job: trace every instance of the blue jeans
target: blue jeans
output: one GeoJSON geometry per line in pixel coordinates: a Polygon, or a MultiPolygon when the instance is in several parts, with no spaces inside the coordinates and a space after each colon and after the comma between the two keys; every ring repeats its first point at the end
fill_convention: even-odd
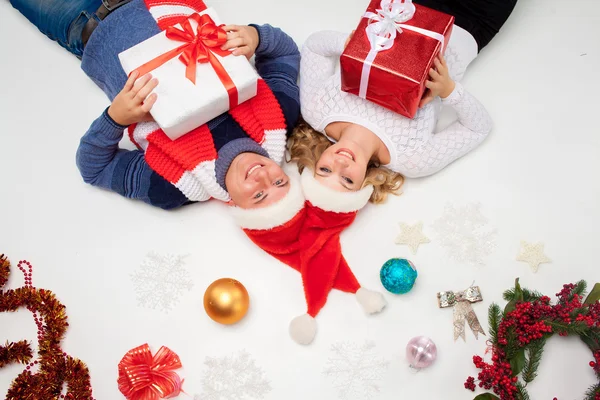
{"type": "Polygon", "coordinates": [[[49,38],[57,42],[63,47],[81,59],[83,52],[83,45],[81,37],[83,28],[90,18],[96,18],[95,12],[101,4],[101,0],[10,0],[11,4],[43,33],[49,38]]]}

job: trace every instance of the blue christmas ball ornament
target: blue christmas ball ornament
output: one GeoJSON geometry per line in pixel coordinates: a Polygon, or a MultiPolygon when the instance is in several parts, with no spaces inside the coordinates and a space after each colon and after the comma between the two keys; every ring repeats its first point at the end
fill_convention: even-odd
{"type": "Polygon", "coordinates": [[[410,291],[413,287],[418,275],[416,270],[412,262],[406,259],[392,258],[383,265],[380,271],[380,279],[385,289],[394,294],[404,294],[410,291]]]}

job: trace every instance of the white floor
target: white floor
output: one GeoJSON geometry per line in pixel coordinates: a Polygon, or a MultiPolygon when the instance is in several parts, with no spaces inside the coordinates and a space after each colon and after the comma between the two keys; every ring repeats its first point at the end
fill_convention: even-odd
{"type": "MultiPolygon", "coordinates": [[[[220,203],[196,205],[174,212],[165,212],[83,184],[74,162],[79,138],[108,104],[104,94],[79,70],[79,61],[42,35],[4,1],[0,2],[0,120],[4,126],[0,135],[0,250],[14,262],[11,289],[24,285],[15,263],[22,258],[34,263],[34,285],[54,291],[68,309],[70,326],[63,348],[89,365],[96,399],[122,399],[116,384],[117,364],[126,351],[147,341],[155,351],[164,344],[182,356],[186,393],[210,400],[265,399],[467,399],[475,397],[462,387],[466,376],[477,374],[470,357],[485,352],[485,338],[477,340],[467,331],[467,343],[452,341],[452,310],[437,308],[436,291],[463,289],[475,280],[483,292],[484,302],[473,306],[486,329],[488,305],[497,300],[518,276],[524,285],[552,295],[565,283],[582,279],[600,281],[598,269],[600,138],[598,119],[600,83],[600,3],[596,0],[521,0],[504,29],[469,69],[464,84],[486,105],[496,124],[491,137],[477,150],[430,179],[407,181],[403,195],[382,206],[368,206],[342,238],[345,254],[363,286],[382,290],[378,275],[381,264],[390,257],[407,257],[414,261],[420,274],[414,291],[401,297],[385,293],[390,306],[379,316],[365,317],[351,296],[333,293],[318,319],[319,329],[315,343],[303,348],[288,339],[288,322],[305,308],[298,274],[262,253],[235,227],[220,203]],[[183,290],[170,312],[138,306],[131,277],[149,253],[183,255],[191,290],[183,290]],[[231,328],[214,324],[201,308],[204,290],[215,278],[236,277],[250,290],[252,309],[243,322],[231,328]],[[462,243],[473,244],[464,256],[482,255],[483,266],[457,261],[438,237],[434,225],[448,205],[460,209],[477,202],[488,223],[464,234],[462,243]],[[438,344],[439,358],[434,366],[417,374],[409,369],[403,353],[407,340],[416,335],[430,335],[438,344]],[[432,239],[413,256],[407,247],[394,244],[399,222],[415,223],[423,220],[425,234],[432,239]],[[526,264],[515,261],[521,240],[545,243],[545,254],[553,260],[534,274],[526,264]],[[375,345],[354,361],[352,351],[370,341],[375,345]],[[484,242],[493,242],[493,251],[485,255],[484,242]],[[243,350],[257,368],[244,364],[243,350]],[[348,360],[340,365],[334,347],[348,360]],[[486,239],[483,233],[497,231],[486,239]]],[[[212,4],[226,21],[234,23],[270,23],[280,26],[301,43],[316,29],[352,30],[365,7],[366,0],[285,2],[272,0],[214,0],[212,4]]],[[[575,339],[554,338],[548,344],[538,379],[528,387],[533,398],[577,399],[594,381],[587,349],[575,339]]],[[[29,311],[0,315],[0,342],[35,338],[35,326],[29,311]]],[[[0,369],[0,393],[4,393],[23,366],[0,369]]]]}

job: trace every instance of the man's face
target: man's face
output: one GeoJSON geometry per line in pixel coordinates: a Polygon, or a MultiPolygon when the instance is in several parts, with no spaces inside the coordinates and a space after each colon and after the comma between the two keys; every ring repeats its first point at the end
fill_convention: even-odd
{"type": "Polygon", "coordinates": [[[280,166],[270,159],[254,153],[245,152],[239,155],[232,162],[226,175],[225,184],[233,202],[237,206],[244,209],[250,209],[264,207],[272,204],[285,197],[289,190],[289,179],[280,166]]]}

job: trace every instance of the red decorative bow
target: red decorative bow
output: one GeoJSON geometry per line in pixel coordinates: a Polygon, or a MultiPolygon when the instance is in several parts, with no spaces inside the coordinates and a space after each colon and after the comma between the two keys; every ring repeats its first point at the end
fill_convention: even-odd
{"type": "Polygon", "coordinates": [[[180,394],[183,382],[174,370],[181,368],[182,365],[178,356],[168,348],[163,346],[153,357],[148,344],[144,344],[129,351],[123,358],[118,366],[119,375],[118,382],[119,389],[124,396],[129,400],[155,400],[174,397],[180,394]]]}
{"type": "Polygon", "coordinates": [[[149,61],[135,70],[139,72],[139,76],[143,76],[179,55],[179,60],[186,65],[186,78],[195,84],[197,63],[210,63],[219,78],[228,92],[230,109],[238,105],[238,94],[237,89],[231,78],[215,54],[225,57],[232,54],[228,51],[220,49],[227,41],[227,34],[221,26],[217,26],[209,15],[194,13],[186,20],[181,23],[183,30],[171,25],[166,30],[166,37],[174,41],[184,42],[184,44],[149,61]],[[190,20],[194,20],[198,24],[196,33],[192,27],[190,20]]]}

